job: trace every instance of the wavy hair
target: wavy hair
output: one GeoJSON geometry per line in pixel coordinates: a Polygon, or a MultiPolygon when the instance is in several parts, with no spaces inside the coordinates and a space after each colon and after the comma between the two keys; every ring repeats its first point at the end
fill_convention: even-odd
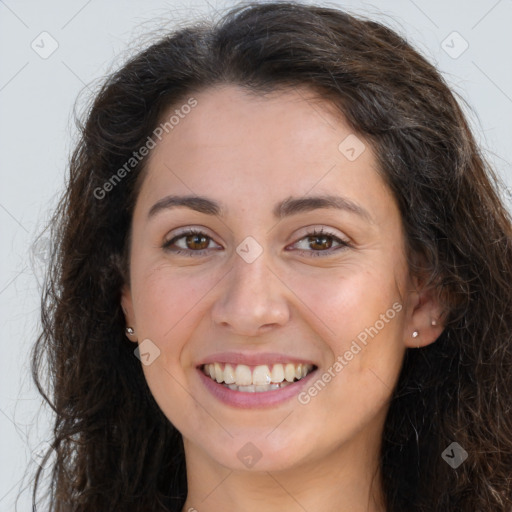
{"type": "MultiPolygon", "coordinates": [[[[254,3],[236,5],[215,22],[200,21],[173,31],[126,62],[122,68],[108,76],[79,127],[80,138],[70,160],[67,186],[52,220],[53,255],[42,299],[42,331],[32,351],[32,372],[39,390],[55,413],[52,444],[54,458],[47,492],[52,512],[141,511],[181,511],[187,494],[186,469],[181,435],[166,418],[152,397],[131,342],[124,335],[125,322],[120,303],[121,286],[128,280],[128,240],[132,213],[145,166],[144,158],[104,195],[105,185],[147,140],[169,108],[192,94],[220,84],[234,84],[257,94],[294,87],[310,87],[339,109],[355,133],[360,134],[374,149],[382,176],[393,193],[402,215],[410,271],[434,288],[444,306],[446,327],[435,343],[421,349],[408,349],[385,423],[380,461],[388,512],[510,512],[512,505],[512,223],[499,192],[499,178],[480,152],[459,103],[438,71],[402,37],[382,24],[332,8],[290,2],[254,3]],[[454,441],[467,451],[468,459],[455,470],[440,455],[454,441]]],[[[42,481],[41,469],[34,478],[33,499],[35,504],[42,481]]]]}

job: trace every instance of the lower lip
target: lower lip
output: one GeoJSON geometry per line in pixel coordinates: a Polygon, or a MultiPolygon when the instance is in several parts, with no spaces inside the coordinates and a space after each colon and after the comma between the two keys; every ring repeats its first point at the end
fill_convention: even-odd
{"type": "Polygon", "coordinates": [[[317,368],[311,372],[302,379],[280,389],[263,392],[243,392],[230,389],[206,376],[200,367],[198,370],[201,380],[210,393],[220,401],[228,405],[239,408],[260,408],[273,406],[282,403],[299,394],[302,388],[309,382],[316,372],[317,368]]]}

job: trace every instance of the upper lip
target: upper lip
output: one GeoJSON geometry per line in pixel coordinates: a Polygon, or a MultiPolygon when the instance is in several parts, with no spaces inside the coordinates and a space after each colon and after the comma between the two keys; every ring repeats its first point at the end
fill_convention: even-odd
{"type": "Polygon", "coordinates": [[[206,364],[215,363],[242,364],[249,366],[266,365],[291,363],[298,364],[310,364],[316,366],[312,361],[283,354],[275,353],[250,353],[252,354],[237,352],[223,352],[207,356],[197,364],[198,367],[202,366],[206,364]]]}

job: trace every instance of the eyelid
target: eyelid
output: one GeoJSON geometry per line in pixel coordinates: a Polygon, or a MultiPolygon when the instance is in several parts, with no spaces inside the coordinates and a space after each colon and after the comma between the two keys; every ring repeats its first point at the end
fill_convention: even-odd
{"type": "Polygon", "coordinates": [[[301,239],[308,236],[312,236],[315,231],[317,235],[321,235],[320,234],[333,237],[345,242],[348,243],[350,242],[350,238],[341,232],[335,232],[335,228],[319,224],[313,224],[300,229],[297,234],[293,234],[293,240],[297,238],[301,239]]]}
{"type": "MultiPolygon", "coordinates": [[[[287,245],[285,250],[291,245],[295,245],[308,238],[319,236],[324,236],[332,238],[339,246],[335,248],[330,248],[326,250],[313,250],[295,249],[295,251],[301,254],[308,253],[312,255],[322,256],[323,255],[328,256],[341,249],[352,247],[351,241],[346,239],[345,235],[339,235],[330,230],[333,228],[326,228],[323,226],[314,225],[303,228],[303,233],[294,236],[295,241],[287,245]]],[[[170,247],[179,240],[188,236],[198,235],[202,235],[209,239],[209,243],[212,242],[219,246],[214,237],[208,234],[208,229],[202,226],[187,226],[166,239],[162,244],[162,249],[175,254],[185,254],[191,256],[202,256],[204,253],[212,250],[209,248],[197,250],[183,249],[184,248],[171,249],[170,247]]],[[[213,250],[220,250],[218,247],[213,250]]]]}
{"type": "Polygon", "coordinates": [[[179,254],[188,253],[192,255],[201,255],[205,252],[211,251],[211,248],[197,250],[181,249],[183,248],[172,249],[171,246],[175,244],[179,240],[188,236],[201,235],[209,239],[209,243],[212,242],[218,246],[212,250],[219,250],[224,247],[216,241],[215,237],[209,234],[210,230],[203,226],[192,225],[181,228],[177,228],[171,232],[171,234],[168,233],[161,244],[161,248],[170,253],[179,254]]]}
{"type": "MultiPolygon", "coordinates": [[[[313,250],[295,249],[295,251],[301,254],[309,253],[309,257],[327,257],[341,250],[353,247],[351,241],[342,236],[340,236],[335,233],[330,231],[330,228],[326,230],[322,226],[319,231],[318,228],[309,226],[307,231],[303,236],[299,236],[297,240],[291,244],[292,246],[298,244],[307,238],[320,237],[328,237],[334,240],[338,244],[338,247],[328,249],[323,251],[313,250]]],[[[288,249],[289,245],[284,249],[288,249]]]]}
{"type": "Polygon", "coordinates": [[[164,244],[169,242],[178,237],[179,237],[191,234],[199,233],[205,235],[214,240],[213,236],[209,234],[210,230],[204,226],[196,225],[188,225],[181,228],[177,228],[165,235],[164,240],[164,244]]]}

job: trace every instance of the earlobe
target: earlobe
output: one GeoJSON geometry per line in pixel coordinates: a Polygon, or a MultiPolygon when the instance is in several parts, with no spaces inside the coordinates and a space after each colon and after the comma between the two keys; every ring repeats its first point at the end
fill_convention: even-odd
{"type": "Polygon", "coordinates": [[[444,323],[441,302],[441,298],[434,287],[422,288],[419,282],[415,279],[415,290],[411,291],[409,295],[409,315],[405,326],[404,339],[405,346],[409,348],[420,348],[431,344],[435,342],[444,330],[444,323]]]}
{"type": "Polygon", "coordinates": [[[125,320],[126,324],[125,333],[128,339],[133,342],[137,342],[136,328],[135,323],[135,319],[133,309],[133,305],[131,293],[129,287],[125,284],[122,289],[121,294],[121,306],[125,316],[125,320]]]}

